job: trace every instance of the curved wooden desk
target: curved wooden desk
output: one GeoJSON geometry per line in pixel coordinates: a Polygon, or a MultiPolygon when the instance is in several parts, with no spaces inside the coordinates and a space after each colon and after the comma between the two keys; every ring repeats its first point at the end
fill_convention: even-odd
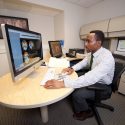
{"type": "MultiPolygon", "coordinates": [[[[27,77],[21,81],[17,83],[14,83],[11,78],[11,74],[9,73],[5,75],[0,78],[0,104],[1,104],[8,107],[19,109],[24,109],[40,107],[42,119],[44,123],[48,121],[48,112],[47,107],[48,105],[56,102],[64,98],[70,94],[73,90],[72,88],[51,89],[45,89],[44,87],[40,86],[40,82],[42,79],[47,70],[47,67],[40,67],[39,69],[35,71],[36,72],[32,74],[27,77]]],[[[77,74],[75,73],[72,75],[70,76],[73,78],[77,78],[77,74]]]]}

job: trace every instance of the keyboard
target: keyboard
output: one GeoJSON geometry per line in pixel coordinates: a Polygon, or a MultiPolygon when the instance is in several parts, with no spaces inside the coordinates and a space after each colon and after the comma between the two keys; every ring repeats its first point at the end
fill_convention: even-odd
{"type": "Polygon", "coordinates": [[[52,79],[61,80],[67,76],[67,73],[56,73],[55,69],[53,68],[49,68],[43,78],[40,84],[41,85],[45,85],[45,84],[47,81],[52,79]]]}

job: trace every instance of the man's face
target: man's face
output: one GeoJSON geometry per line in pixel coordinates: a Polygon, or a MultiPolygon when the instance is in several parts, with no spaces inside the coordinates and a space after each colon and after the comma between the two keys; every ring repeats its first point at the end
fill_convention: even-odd
{"type": "Polygon", "coordinates": [[[96,38],[95,33],[90,33],[87,37],[85,43],[85,45],[87,52],[95,52],[97,49],[98,51],[98,49],[100,46],[101,45],[99,41],[96,40],[96,38]]]}

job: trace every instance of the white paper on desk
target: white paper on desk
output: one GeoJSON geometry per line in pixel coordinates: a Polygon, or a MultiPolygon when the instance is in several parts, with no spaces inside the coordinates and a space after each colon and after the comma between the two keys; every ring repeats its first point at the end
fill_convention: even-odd
{"type": "Polygon", "coordinates": [[[64,58],[60,58],[50,57],[48,67],[52,67],[56,68],[61,67],[66,68],[70,66],[69,61],[68,60],[64,58]]]}

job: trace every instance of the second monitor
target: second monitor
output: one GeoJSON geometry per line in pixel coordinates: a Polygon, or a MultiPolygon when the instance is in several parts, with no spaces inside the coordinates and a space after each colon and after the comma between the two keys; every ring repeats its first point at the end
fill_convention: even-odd
{"type": "Polygon", "coordinates": [[[61,45],[60,41],[58,40],[54,41],[48,41],[50,50],[50,53],[52,57],[57,57],[58,58],[63,56],[61,45]]]}

